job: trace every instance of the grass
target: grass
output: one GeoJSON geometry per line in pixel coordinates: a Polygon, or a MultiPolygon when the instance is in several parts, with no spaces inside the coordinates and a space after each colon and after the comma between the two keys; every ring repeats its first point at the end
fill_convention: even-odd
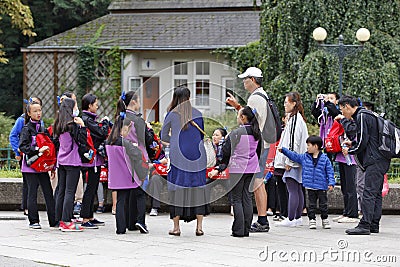
{"type": "Polygon", "coordinates": [[[1,170],[0,168],[0,178],[22,178],[22,174],[20,170],[18,169],[13,169],[7,170],[6,168],[2,168],[1,170]]]}

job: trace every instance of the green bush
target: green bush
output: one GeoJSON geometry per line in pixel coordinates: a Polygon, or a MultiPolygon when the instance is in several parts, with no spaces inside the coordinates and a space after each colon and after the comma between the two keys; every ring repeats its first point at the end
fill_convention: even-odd
{"type": "Polygon", "coordinates": [[[1,112],[0,115],[0,147],[3,148],[9,146],[9,134],[12,128],[15,121],[14,119],[10,117],[5,115],[5,112],[1,112]]]}

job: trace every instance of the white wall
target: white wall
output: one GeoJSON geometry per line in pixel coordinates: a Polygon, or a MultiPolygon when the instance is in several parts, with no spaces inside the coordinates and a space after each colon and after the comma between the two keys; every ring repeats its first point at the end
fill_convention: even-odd
{"type": "MultiPolygon", "coordinates": [[[[154,76],[159,77],[160,113],[160,121],[163,121],[166,109],[172,98],[173,80],[174,75],[172,66],[175,61],[188,61],[188,80],[193,82],[194,76],[195,64],[191,64],[192,61],[206,61],[210,62],[210,73],[209,77],[210,83],[210,105],[207,107],[196,107],[206,115],[215,115],[220,114],[225,111],[225,91],[223,88],[223,78],[236,77],[237,73],[232,69],[223,65],[223,61],[218,59],[216,55],[211,55],[209,51],[200,51],[195,50],[191,51],[172,51],[158,52],[146,51],[127,53],[124,60],[125,68],[123,74],[123,90],[129,90],[129,79],[132,77],[147,77],[154,76]]],[[[192,98],[195,94],[194,89],[194,84],[188,84],[191,91],[192,98]]],[[[195,106],[194,100],[192,103],[195,106]]]]}

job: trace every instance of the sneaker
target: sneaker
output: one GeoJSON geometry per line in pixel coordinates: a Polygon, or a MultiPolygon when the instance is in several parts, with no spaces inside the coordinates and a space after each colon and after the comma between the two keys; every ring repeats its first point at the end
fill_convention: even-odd
{"type": "Polygon", "coordinates": [[[230,215],[233,216],[234,216],[234,210],[233,206],[231,206],[230,215]]]}
{"type": "Polygon", "coordinates": [[[100,221],[94,218],[95,219],[89,221],[94,225],[99,226],[104,226],[105,224],[105,222],[100,221]]]}
{"type": "Polygon", "coordinates": [[[32,229],[41,229],[41,225],[38,223],[31,223],[33,224],[29,224],[29,228],[32,229]]]}
{"type": "Polygon", "coordinates": [[[99,206],[96,211],[96,213],[100,214],[98,213],[104,213],[104,206],[99,206]]]}
{"type": "Polygon", "coordinates": [[[66,225],[63,221],[62,225],[60,221],[60,230],[63,232],[79,232],[83,231],[83,227],[79,226],[79,225],[72,222],[71,222],[67,224],[66,225]]]}
{"type": "Polygon", "coordinates": [[[295,226],[302,226],[303,225],[303,221],[301,216],[300,218],[296,219],[294,219],[295,222],[295,226]]]}
{"type": "Polygon", "coordinates": [[[341,215],[340,216],[333,218],[332,221],[337,222],[339,222],[337,221],[343,218],[347,216],[341,215]]]}
{"type": "Polygon", "coordinates": [[[310,221],[309,219],[309,229],[317,229],[316,224],[316,220],[315,219],[311,219],[310,221]]]}
{"type": "Polygon", "coordinates": [[[51,230],[59,230],[60,222],[57,222],[55,225],[51,226],[50,227],[51,230]]]}
{"type": "Polygon", "coordinates": [[[286,219],[282,221],[277,223],[276,226],[291,227],[295,227],[296,225],[296,224],[295,220],[289,220],[288,218],[284,218],[286,219]]]}
{"type": "Polygon", "coordinates": [[[139,230],[140,230],[141,233],[145,234],[149,233],[149,232],[145,224],[142,224],[138,222],[135,224],[135,227],[139,230]]]}
{"type": "Polygon", "coordinates": [[[344,217],[344,218],[338,220],[337,222],[340,223],[358,223],[359,221],[359,219],[357,218],[344,217]]]}
{"type": "Polygon", "coordinates": [[[93,224],[89,221],[86,222],[81,224],[81,227],[85,229],[98,229],[98,226],[93,224]]]}
{"type": "Polygon", "coordinates": [[[260,223],[256,222],[252,224],[250,229],[249,231],[254,233],[255,232],[268,232],[270,228],[268,223],[265,225],[261,225],[260,223]]]}
{"type": "Polygon", "coordinates": [[[116,210],[114,209],[112,209],[112,215],[116,215],[116,210]]]}
{"type": "Polygon", "coordinates": [[[75,215],[79,215],[80,213],[81,207],[81,203],[79,202],[77,202],[74,206],[73,214],[75,215]]]}
{"type": "Polygon", "coordinates": [[[323,219],[322,221],[322,225],[323,229],[331,229],[331,227],[330,223],[328,219],[323,219]]]}
{"type": "Polygon", "coordinates": [[[279,214],[277,214],[273,217],[273,221],[282,221],[286,218],[285,217],[279,214]]]}
{"type": "Polygon", "coordinates": [[[149,215],[152,216],[157,216],[158,214],[158,210],[154,208],[152,208],[149,215]]]}
{"type": "Polygon", "coordinates": [[[271,211],[267,211],[267,216],[272,216],[273,214],[273,212],[271,211]]]}

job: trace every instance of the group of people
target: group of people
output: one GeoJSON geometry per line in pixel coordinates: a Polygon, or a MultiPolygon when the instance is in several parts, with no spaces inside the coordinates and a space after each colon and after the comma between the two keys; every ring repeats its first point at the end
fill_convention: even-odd
{"type": "MultiPolygon", "coordinates": [[[[263,76],[260,69],[251,67],[237,77],[242,78],[244,87],[250,94],[246,106],[242,107],[234,96],[230,95],[226,101],[238,111],[237,118],[238,127],[229,133],[223,128],[215,130],[213,136],[217,162],[211,171],[206,172],[207,159],[204,144],[204,122],[201,112],[190,104],[190,90],[185,87],[174,88],[172,99],[168,107],[161,133],[161,142],[166,150],[157,158],[149,158],[145,135],[150,126],[140,115],[140,100],[134,92],[123,93],[118,101],[113,125],[108,117],[97,120],[98,101],[96,95],[88,94],[82,97],[82,117],[73,93],[65,93],[50,132],[43,125],[40,98],[31,98],[27,103],[23,123],[16,121],[20,131],[17,148],[13,145],[17,160],[21,158],[21,169],[27,189],[26,207],[29,220],[29,228],[41,229],[37,206],[37,190],[40,183],[44,194],[50,226],[66,232],[87,229],[96,229],[105,223],[94,218],[94,201],[100,178],[100,169],[107,159],[109,180],[108,186],[116,195],[116,234],[124,234],[127,230],[138,230],[142,233],[149,233],[145,222],[146,202],[145,180],[151,177],[147,192],[153,197],[151,215],[156,215],[160,204],[159,195],[163,185],[167,184],[171,219],[174,224],[168,235],[181,236],[180,221],[188,222],[196,220],[195,236],[203,236],[203,218],[210,213],[207,182],[229,169],[229,178],[226,184],[234,218],[231,230],[233,237],[247,237],[250,233],[270,231],[270,226],[267,217],[267,192],[264,184],[265,168],[270,146],[263,138],[264,125],[268,116],[272,116],[266,100],[267,94],[261,86],[263,76]],[[51,173],[35,171],[27,165],[27,159],[45,153],[48,147],[38,147],[35,139],[38,132],[50,135],[57,147],[57,167],[51,173]],[[78,134],[87,129],[97,151],[90,162],[83,162],[79,150],[78,134]],[[81,220],[73,218],[75,193],[83,170],[87,173],[86,187],[84,191],[80,213],[81,220]],[[164,172],[141,173],[140,159],[155,166],[160,165],[164,172]],[[252,192],[254,192],[258,217],[252,224],[253,215],[252,192]],[[54,194],[50,182],[50,176],[54,176],[56,170],[58,181],[54,194]]],[[[291,227],[302,225],[302,214],[305,200],[303,188],[307,188],[309,228],[316,229],[316,210],[318,201],[324,230],[332,228],[328,219],[327,190],[332,190],[335,184],[331,160],[338,160],[345,207],[339,222],[359,222],[357,227],[346,230],[347,234],[363,234],[378,233],[381,213],[383,176],[391,163],[377,151],[378,134],[376,120],[361,111],[357,99],[347,96],[339,97],[335,94],[319,95],[311,110],[323,128],[329,129],[335,119],[343,125],[346,134],[342,152],[333,155],[323,153],[325,134],[309,137],[301,97],[298,92],[289,92],[285,98],[285,124],[273,162],[276,177],[275,181],[280,180],[279,200],[281,213],[277,225],[291,227]],[[356,184],[356,174],[358,170],[363,174],[364,188],[360,192],[362,219],[358,220],[356,184]],[[346,158],[352,154],[351,164],[346,158]]]]}

